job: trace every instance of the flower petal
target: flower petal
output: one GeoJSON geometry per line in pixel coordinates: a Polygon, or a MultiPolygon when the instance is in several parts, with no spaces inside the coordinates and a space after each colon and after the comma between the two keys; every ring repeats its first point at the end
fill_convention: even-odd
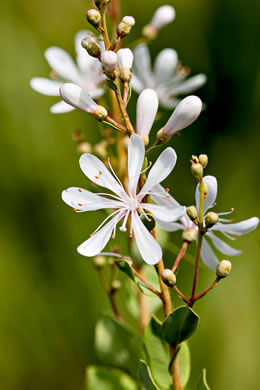
{"type": "Polygon", "coordinates": [[[173,148],[169,147],[163,151],[157,159],[154,165],[151,169],[148,175],[147,180],[142,189],[138,197],[139,201],[140,201],[145,194],[147,192],[152,188],[161,182],[170,174],[174,167],[176,163],[177,157],[175,152],[173,148]]]}
{"type": "MultiPolygon", "coordinates": [[[[205,215],[208,209],[213,207],[217,196],[217,191],[218,187],[216,178],[214,176],[208,175],[203,178],[203,182],[209,185],[209,189],[208,193],[204,201],[203,210],[203,215],[205,215]]],[[[196,188],[195,198],[196,200],[196,206],[199,213],[200,201],[199,183],[196,188]]]]}
{"type": "Polygon", "coordinates": [[[168,48],[166,48],[159,53],[155,60],[154,69],[154,71],[157,83],[159,84],[164,81],[168,80],[173,74],[175,72],[178,61],[178,55],[176,51],[172,49],[168,48]]]}
{"type": "Polygon", "coordinates": [[[158,243],[144,225],[141,220],[136,211],[132,211],[132,224],[136,242],[141,255],[144,261],[148,264],[153,265],[158,263],[162,257],[162,249],[158,243]]]}
{"type": "Polygon", "coordinates": [[[75,108],[72,106],[63,101],[61,101],[51,106],[50,111],[55,114],[70,112],[74,110],[75,108]]]}
{"type": "Polygon", "coordinates": [[[136,189],[143,163],[144,159],[145,151],[144,143],[142,139],[139,135],[135,134],[133,134],[130,138],[128,146],[128,168],[129,186],[128,184],[129,193],[134,197],[136,194],[136,189]]]}
{"type": "Polygon", "coordinates": [[[97,105],[87,93],[83,91],[83,89],[78,86],[78,85],[70,83],[65,83],[60,89],[60,94],[63,100],[70,105],[81,110],[89,113],[92,114],[96,111],[97,107],[97,105]]]}
{"type": "Polygon", "coordinates": [[[216,249],[222,253],[229,256],[236,256],[241,254],[242,252],[242,251],[234,249],[222,240],[212,233],[208,232],[206,234],[211,240],[216,249]]]}
{"type": "Polygon", "coordinates": [[[95,99],[93,100],[100,98],[102,95],[103,97],[104,91],[102,88],[98,88],[89,93],[89,97],[90,95],[91,99],[95,99]]]}
{"type": "Polygon", "coordinates": [[[31,79],[30,84],[31,88],[40,93],[49,96],[59,96],[59,89],[63,84],[63,83],[52,80],[50,80],[46,78],[36,77],[38,78],[33,78],[31,79]]]}
{"type": "Polygon", "coordinates": [[[174,207],[179,208],[177,207],[181,206],[164,188],[164,187],[159,184],[156,184],[151,190],[151,196],[153,201],[158,204],[164,206],[173,208],[174,207]]]}
{"type": "Polygon", "coordinates": [[[201,258],[205,265],[209,268],[215,271],[219,262],[218,258],[217,257],[208,243],[204,237],[204,239],[202,244],[201,257],[201,258]]]}
{"type": "Polygon", "coordinates": [[[176,222],[166,222],[156,218],[156,221],[160,227],[166,231],[171,232],[179,231],[180,230],[184,230],[185,228],[183,224],[176,222]]]}
{"type": "Polygon", "coordinates": [[[218,223],[212,227],[212,230],[229,233],[229,234],[233,234],[239,236],[246,234],[256,229],[259,223],[259,218],[257,217],[252,217],[252,218],[236,223],[225,224],[223,223],[218,223]]]}
{"type": "Polygon", "coordinates": [[[68,81],[72,81],[77,83],[79,80],[79,74],[77,68],[70,55],[64,50],[58,47],[49,47],[45,52],[45,57],[47,60],[52,69],[57,72],[58,75],[68,81]]]}
{"type": "Polygon", "coordinates": [[[154,82],[154,78],[151,70],[151,66],[150,55],[147,45],[143,44],[140,44],[135,48],[134,53],[134,72],[137,76],[140,81],[143,82],[144,86],[149,87],[153,87],[154,82]]]}
{"type": "Polygon", "coordinates": [[[191,93],[196,90],[202,86],[206,83],[207,79],[206,75],[202,74],[198,74],[198,75],[192,77],[180,83],[174,88],[172,90],[172,95],[175,96],[179,94],[182,94],[191,93]]]}
{"type": "Polygon", "coordinates": [[[135,74],[134,75],[133,73],[132,78],[130,83],[132,87],[135,91],[135,92],[140,93],[141,93],[141,92],[145,87],[141,81],[139,80],[135,74]]]}
{"type": "Polygon", "coordinates": [[[157,113],[159,103],[157,95],[155,91],[151,89],[144,89],[139,96],[137,102],[136,126],[136,132],[140,135],[148,136],[152,127],[155,117],[157,113]]]}
{"type": "Polygon", "coordinates": [[[176,207],[171,207],[156,205],[149,203],[141,203],[142,208],[146,210],[148,210],[152,213],[154,217],[166,222],[170,222],[175,221],[179,219],[186,214],[186,207],[182,206],[176,207]]]}

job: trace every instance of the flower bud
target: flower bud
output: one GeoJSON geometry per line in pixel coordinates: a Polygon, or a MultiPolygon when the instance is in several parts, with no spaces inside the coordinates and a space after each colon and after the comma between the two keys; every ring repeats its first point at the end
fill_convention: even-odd
{"type": "Polygon", "coordinates": [[[163,271],[161,273],[161,277],[164,283],[169,287],[173,287],[176,283],[176,277],[174,273],[169,269],[163,269],[163,271]]]}
{"type": "Polygon", "coordinates": [[[155,117],[157,113],[159,102],[158,97],[155,91],[151,89],[144,89],[139,96],[137,101],[136,116],[136,132],[145,139],[148,137],[154,121],[155,117]]]}
{"type": "Polygon", "coordinates": [[[104,256],[95,256],[93,259],[93,265],[97,268],[103,268],[106,264],[106,260],[104,256]]]}
{"type": "Polygon", "coordinates": [[[192,228],[188,228],[183,231],[182,236],[183,241],[185,241],[190,244],[191,243],[196,240],[198,235],[198,231],[196,229],[192,228]]]}
{"type": "Polygon", "coordinates": [[[133,54],[131,50],[127,48],[123,48],[125,49],[120,49],[117,53],[119,66],[120,72],[120,78],[124,83],[124,81],[128,82],[131,80],[132,74],[131,69],[133,61],[133,54]]]}
{"type": "Polygon", "coordinates": [[[81,46],[87,51],[90,56],[97,58],[99,58],[101,54],[101,48],[99,44],[93,39],[89,37],[85,37],[81,42],[81,46]]]}
{"type": "Polygon", "coordinates": [[[111,293],[114,293],[121,288],[121,282],[118,280],[113,280],[111,284],[111,293]]]}
{"type": "Polygon", "coordinates": [[[194,178],[201,179],[203,176],[203,168],[201,164],[199,163],[193,163],[191,166],[191,170],[192,174],[196,177],[194,178]]]}
{"type": "Polygon", "coordinates": [[[154,29],[154,30],[158,31],[165,26],[173,21],[175,17],[175,10],[172,6],[166,5],[159,7],[155,12],[150,23],[150,24],[154,29]]]}
{"type": "Polygon", "coordinates": [[[196,219],[198,215],[198,213],[197,208],[193,205],[191,206],[190,206],[186,208],[186,212],[189,217],[192,221],[196,219]]]}
{"type": "Polygon", "coordinates": [[[200,191],[203,193],[204,197],[204,199],[207,195],[209,191],[209,186],[206,182],[202,182],[201,184],[200,191]]]}
{"type": "Polygon", "coordinates": [[[100,13],[96,10],[95,9],[91,9],[87,11],[86,17],[88,21],[92,26],[97,27],[101,24],[101,17],[100,13]]]}
{"type": "Polygon", "coordinates": [[[89,143],[85,142],[80,142],[79,144],[78,142],[77,149],[81,154],[86,153],[91,153],[92,149],[92,147],[89,143]]]}
{"type": "Polygon", "coordinates": [[[111,73],[115,70],[117,66],[118,60],[117,54],[115,52],[108,50],[110,51],[104,51],[101,55],[101,62],[103,66],[104,71],[107,73],[111,73]]]}
{"type": "Polygon", "coordinates": [[[204,168],[207,166],[208,162],[208,156],[206,154],[203,154],[199,155],[199,161],[200,163],[203,167],[204,168]]]}
{"type": "Polygon", "coordinates": [[[218,222],[219,218],[218,214],[215,214],[217,213],[210,211],[212,212],[208,212],[205,217],[205,221],[206,227],[208,227],[209,228],[213,226],[218,222]]]}
{"type": "Polygon", "coordinates": [[[112,0],[94,0],[96,7],[101,10],[102,6],[108,5],[111,1],[112,0]]]}
{"type": "Polygon", "coordinates": [[[117,27],[117,32],[118,36],[122,38],[129,34],[131,30],[131,29],[135,24],[135,19],[131,16],[124,16],[122,20],[117,27]]]}
{"type": "Polygon", "coordinates": [[[101,121],[105,120],[108,115],[108,113],[105,107],[101,106],[102,105],[97,105],[96,110],[92,113],[92,117],[93,116],[100,121],[101,121]]]}
{"type": "Polygon", "coordinates": [[[219,278],[224,278],[229,275],[230,271],[231,271],[232,265],[230,261],[228,260],[224,260],[220,261],[216,269],[216,273],[219,278]]]}
{"type": "Polygon", "coordinates": [[[171,136],[177,132],[187,127],[195,121],[198,117],[202,109],[202,101],[196,96],[191,95],[185,98],[179,103],[163,129],[163,136],[171,136]]]}
{"type": "Polygon", "coordinates": [[[100,141],[99,143],[95,144],[94,148],[94,152],[99,156],[102,158],[106,158],[107,156],[107,141],[105,140],[100,141]]]}

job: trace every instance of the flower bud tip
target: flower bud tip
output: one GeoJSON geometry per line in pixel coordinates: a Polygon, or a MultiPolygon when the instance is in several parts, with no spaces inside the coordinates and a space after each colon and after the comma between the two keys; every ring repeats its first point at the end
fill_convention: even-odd
{"type": "Polygon", "coordinates": [[[174,273],[169,269],[164,269],[161,273],[161,277],[164,283],[169,287],[173,287],[176,283],[176,277],[174,273]]]}
{"type": "Polygon", "coordinates": [[[223,260],[221,261],[220,261],[216,269],[216,273],[219,278],[224,278],[229,275],[230,271],[231,273],[232,263],[228,260],[223,260]]]}

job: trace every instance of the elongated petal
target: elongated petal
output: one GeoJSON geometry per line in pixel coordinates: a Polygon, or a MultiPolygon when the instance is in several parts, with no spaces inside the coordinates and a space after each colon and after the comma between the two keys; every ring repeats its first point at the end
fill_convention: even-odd
{"type": "Polygon", "coordinates": [[[236,223],[225,224],[220,222],[213,226],[212,230],[229,233],[229,234],[233,234],[239,236],[246,234],[256,229],[259,223],[259,218],[255,217],[252,217],[252,218],[236,223]]]}
{"type": "Polygon", "coordinates": [[[140,93],[141,93],[141,92],[145,87],[144,85],[138,78],[134,73],[132,76],[131,82],[130,83],[132,87],[135,91],[135,92],[140,93]]]}
{"type": "Polygon", "coordinates": [[[199,74],[197,75],[192,77],[180,83],[175,87],[172,90],[172,95],[175,96],[179,94],[193,93],[191,92],[193,92],[205,84],[207,80],[207,77],[203,74],[199,74]]]}
{"type": "Polygon", "coordinates": [[[67,189],[62,192],[62,198],[64,202],[75,209],[79,211],[91,211],[98,210],[106,208],[111,208],[115,209],[125,206],[122,202],[114,200],[109,199],[86,190],[78,187],[72,187],[67,189]]]}
{"type": "Polygon", "coordinates": [[[151,191],[151,196],[153,201],[158,204],[164,206],[173,208],[174,207],[179,208],[177,207],[182,206],[168,193],[162,185],[158,184],[152,188],[151,191]]]}
{"type": "Polygon", "coordinates": [[[68,81],[72,81],[77,83],[79,80],[79,74],[77,68],[70,55],[64,50],[58,47],[49,47],[45,52],[45,56],[49,64],[53,70],[57,72],[58,75],[68,81]]]}
{"type": "Polygon", "coordinates": [[[50,111],[55,114],[65,113],[73,111],[75,108],[72,106],[63,101],[61,101],[51,106],[50,111]]]}
{"type": "Polygon", "coordinates": [[[155,117],[157,113],[159,103],[157,95],[155,91],[151,89],[144,89],[140,95],[137,101],[137,105],[136,128],[136,132],[140,135],[148,136],[152,127],[155,117]]]}
{"type": "Polygon", "coordinates": [[[172,49],[168,48],[166,48],[159,53],[155,60],[154,70],[156,78],[157,83],[160,83],[164,81],[167,81],[173,74],[175,72],[178,61],[178,55],[176,51],[172,49]]]}
{"type": "Polygon", "coordinates": [[[166,124],[163,129],[163,133],[167,136],[171,136],[175,133],[187,127],[193,123],[198,117],[202,109],[202,101],[196,96],[191,95],[183,99],[178,105],[171,116],[166,124]]]}
{"type": "Polygon", "coordinates": [[[44,78],[38,77],[39,78],[35,78],[31,79],[30,84],[31,88],[40,93],[49,96],[59,96],[59,89],[62,85],[63,83],[47,79],[48,78],[44,78]]]}
{"type": "Polygon", "coordinates": [[[102,95],[103,97],[104,91],[102,88],[98,88],[89,93],[89,95],[91,98],[92,99],[97,99],[101,97],[102,95]]]}
{"type": "Polygon", "coordinates": [[[160,227],[166,231],[171,232],[179,231],[180,230],[184,230],[185,228],[183,224],[176,222],[166,222],[156,218],[156,221],[160,227]]]}
{"type": "Polygon", "coordinates": [[[101,161],[95,156],[91,154],[85,153],[80,158],[80,166],[83,172],[91,181],[100,186],[107,188],[120,196],[126,196],[125,192],[123,188],[112,175],[101,161]]]}
{"type": "Polygon", "coordinates": [[[162,257],[162,251],[160,246],[151,234],[146,228],[142,222],[136,211],[132,211],[132,224],[134,232],[136,242],[141,255],[144,261],[148,264],[153,265],[158,263],[162,257]]]}
{"type": "Polygon", "coordinates": [[[114,228],[118,221],[118,216],[116,216],[102,228],[91,237],[80,245],[77,249],[77,250],[80,254],[84,256],[89,257],[95,256],[101,252],[108,242],[112,234],[114,228]]]}
{"type": "Polygon", "coordinates": [[[169,207],[151,204],[152,203],[142,203],[141,205],[144,209],[148,210],[152,213],[154,217],[164,221],[167,222],[171,222],[175,221],[179,219],[186,214],[186,207],[182,206],[176,207],[169,207]]]}
{"type": "Polygon", "coordinates": [[[170,174],[174,167],[176,163],[177,157],[175,152],[173,148],[169,147],[163,151],[157,159],[154,165],[148,175],[147,180],[142,189],[138,197],[139,200],[152,188],[161,182],[170,174]]]}
{"type": "Polygon", "coordinates": [[[153,87],[154,82],[152,73],[151,68],[150,54],[148,48],[145,44],[140,44],[135,48],[134,53],[134,72],[140,81],[143,82],[144,86],[149,87],[153,87]]]}
{"type": "Polygon", "coordinates": [[[160,7],[155,11],[155,12],[150,23],[150,25],[152,25],[154,29],[158,31],[159,30],[166,25],[170,23],[174,20],[175,16],[175,10],[172,6],[168,5],[164,5],[160,7]]]}
{"type": "Polygon", "coordinates": [[[233,248],[220,239],[215,235],[213,233],[207,232],[206,234],[211,240],[216,249],[222,253],[229,256],[236,256],[241,254],[242,252],[233,248]]]}
{"type": "Polygon", "coordinates": [[[97,104],[92,100],[90,96],[86,93],[78,86],[74,84],[70,83],[65,83],[60,89],[60,94],[63,100],[74,107],[86,112],[88,112],[92,114],[96,111],[97,107],[97,104]]]}
{"type": "Polygon", "coordinates": [[[98,60],[95,58],[90,56],[87,52],[81,45],[81,41],[85,38],[89,36],[89,34],[93,35],[93,33],[92,33],[87,30],[80,30],[75,36],[75,46],[76,58],[78,66],[81,72],[86,73],[91,71],[91,67],[95,66],[94,65],[98,66],[98,60]]]}
{"type": "MultiPolygon", "coordinates": [[[[214,176],[208,175],[203,178],[203,182],[209,185],[209,191],[204,201],[203,211],[203,215],[206,214],[206,213],[208,209],[213,207],[216,200],[218,187],[216,178],[214,176]]],[[[195,198],[196,200],[196,207],[199,212],[200,200],[199,183],[196,188],[195,198]]]]}
{"type": "Polygon", "coordinates": [[[120,69],[124,69],[125,68],[130,69],[132,68],[133,60],[133,53],[130,49],[126,48],[122,48],[124,49],[120,49],[117,53],[119,66],[120,69]]]}
{"type": "Polygon", "coordinates": [[[142,167],[144,159],[145,150],[144,143],[142,139],[139,135],[135,134],[133,134],[130,138],[128,146],[128,168],[129,186],[128,184],[129,191],[132,196],[136,196],[136,191],[137,185],[142,167]]]}
{"type": "Polygon", "coordinates": [[[208,243],[204,237],[204,239],[202,245],[201,256],[202,260],[207,267],[215,271],[219,262],[219,261],[217,257],[208,243]]]}

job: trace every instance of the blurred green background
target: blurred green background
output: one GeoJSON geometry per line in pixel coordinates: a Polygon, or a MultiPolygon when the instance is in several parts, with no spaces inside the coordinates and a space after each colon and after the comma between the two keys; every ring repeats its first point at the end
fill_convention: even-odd
{"type": "MultiPolygon", "coordinates": [[[[81,128],[90,142],[96,142],[99,138],[95,120],[80,112],[58,115],[49,114],[49,108],[57,99],[40,95],[30,89],[28,80],[35,76],[47,76],[50,70],[43,56],[44,49],[52,45],[59,46],[74,54],[73,39],[77,30],[87,28],[85,14],[90,2],[81,0],[2,0],[0,5],[1,77],[0,109],[1,115],[0,143],[1,147],[1,212],[0,235],[1,256],[0,265],[0,390],[72,390],[84,390],[85,365],[96,361],[93,352],[93,328],[98,315],[109,307],[90,260],[77,254],[76,248],[96,226],[96,215],[76,214],[61,201],[60,192],[68,186],[79,185],[86,188],[89,184],[79,169],[78,156],[71,135],[75,128],[81,128]]],[[[207,153],[211,157],[206,173],[216,175],[219,181],[218,212],[235,207],[234,218],[242,220],[259,214],[259,118],[257,114],[259,107],[260,76],[259,57],[260,28],[259,17],[260,3],[255,0],[242,1],[228,0],[176,0],[167,2],[176,8],[177,20],[163,30],[150,47],[154,57],[163,47],[175,47],[184,64],[190,66],[193,74],[204,72],[208,77],[208,84],[196,93],[209,105],[197,122],[170,141],[178,153],[178,163],[169,185],[176,198],[184,204],[193,204],[195,183],[189,172],[189,158],[191,154],[207,153]]],[[[234,259],[232,275],[206,298],[198,303],[196,309],[201,316],[200,326],[190,343],[193,363],[190,389],[194,389],[194,384],[202,368],[207,366],[209,382],[214,390],[256,390],[259,386],[259,309],[260,249],[259,230],[239,239],[233,246],[243,250],[243,255],[234,259]]],[[[136,16],[136,24],[131,37],[137,38],[143,24],[148,22],[153,12],[163,1],[128,1],[122,0],[123,14],[136,16]]],[[[192,269],[190,264],[184,265],[179,279],[184,291],[189,291],[192,269]]],[[[200,288],[207,286],[215,275],[205,269],[200,275],[200,288]]],[[[164,112],[164,122],[170,113],[164,112]]]]}

